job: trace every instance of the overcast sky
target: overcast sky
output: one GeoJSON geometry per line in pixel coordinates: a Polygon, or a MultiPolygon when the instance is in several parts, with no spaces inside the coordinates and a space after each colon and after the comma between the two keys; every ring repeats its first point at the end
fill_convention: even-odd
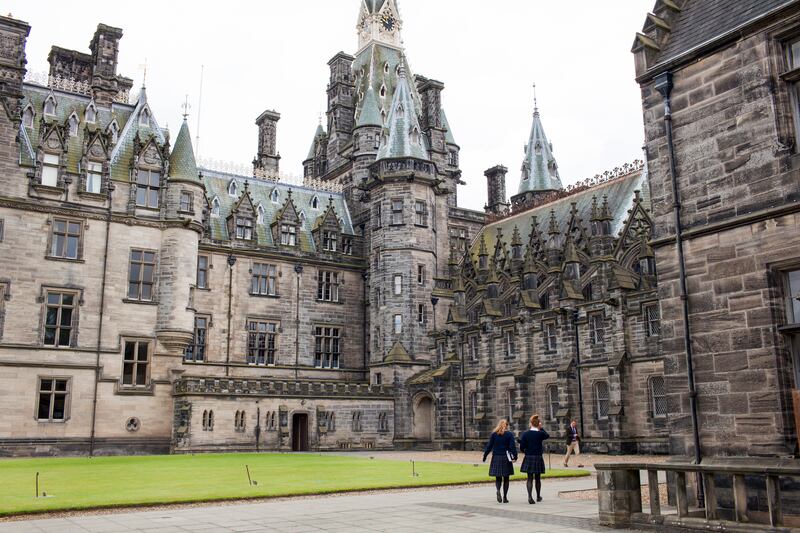
{"type": "MultiPolygon", "coordinates": [[[[532,84],[536,82],[541,116],[566,185],[640,157],[643,138],[639,88],[635,82],[631,46],[655,0],[545,2],[540,0],[398,0],[408,60],[414,72],[444,82],[443,105],[461,151],[461,166],[467,186],[461,188],[459,204],[467,208],[482,209],[486,200],[484,170],[500,163],[509,168],[507,187],[509,197],[517,192],[524,145],[529,135],[533,104],[532,84]]],[[[47,71],[47,55],[52,44],[85,52],[98,22],[123,28],[118,70],[141,86],[146,61],[148,99],[159,123],[177,134],[185,94],[191,105],[189,121],[193,136],[200,118],[200,156],[249,165],[257,149],[256,117],[265,109],[275,109],[283,115],[277,132],[282,171],[299,175],[321,112],[326,109],[327,62],[338,50],[354,54],[357,47],[356,23],[361,0],[341,0],[189,2],[140,0],[134,3],[99,1],[7,0],[4,9],[33,26],[27,47],[28,69],[47,71]],[[205,72],[201,109],[198,103],[201,64],[205,72]]]]}

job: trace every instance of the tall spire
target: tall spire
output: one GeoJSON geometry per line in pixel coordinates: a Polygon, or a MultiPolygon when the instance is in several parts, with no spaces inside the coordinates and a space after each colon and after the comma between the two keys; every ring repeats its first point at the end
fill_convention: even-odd
{"type": "Polygon", "coordinates": [[[170,157],[170,178],[199,181],[198,171],[193,149],[186,116],[185,115],[170,157]]]}
{"type": "Polygon", "coordinates": [[[413,94],[406,76],[405,60],[400,63],[398,70],[398,79],[386,126],[385,126],[381,135],[381,141],[377,159],[406,158],[411,157],[424,160],[430,159],[425,146],[414,103],[413,94]]]}
{"type": "Polygon", "coordinates": [[[356,122],[356,128],[367,126],[382,126],[383,122],[375,93],[372,84],[369,84],[356,122]]]}
{"type": "Polygon", "coordinates": [[[559,190],[563,188],[558,171],[558,167],[552,151],[552,146],[548,141],[544,131],[538,107],[538,101],[536,96],[534,83],[534,106],[533,121],[529,140],[525,149],[525,156],[522,167],[522,174],[519,187],[519,194],[536,191],[548,191],[559,190]]]}

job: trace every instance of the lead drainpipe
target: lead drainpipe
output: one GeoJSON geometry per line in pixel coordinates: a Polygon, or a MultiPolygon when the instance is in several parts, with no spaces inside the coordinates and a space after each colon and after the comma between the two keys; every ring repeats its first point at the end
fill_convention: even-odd
{"type": "Polygon", "coordinates": [[[581,362],[580,342],[578,320],[579,314],[577,310],[573,310],[571,315],[574,331],[576,359],[577,378],[578,396],[579,412],[580,434],[582,438],[584,435],[584,407],[582,381],[581,362]]]}
{"type": "Polygon", "coordinates": [[[300,309],[301,287],[301,276],[304,269],[302,264],[296,264],[294,270],[297,275],[296,278],[296,298],[295,321],[295,380],[299,379],[299,353],[300,349],[299,345],[300,325],[300,309]]]}
{"type": "Polygon", "coordinates": [[[96,418],[100,372],[100,362],[102,341],[105,295],[107,280],[107,270],[111,223],[112,219],[112,193],[115,187],[112,182],[108,179],[107,194],[108,207],[106,217],[106,225],[103,264],[100,295],[98,331],[96,347],[95,373],[91,419],[90,445],[89,456],[92,457],[94,453],[96,430],[96,418]]]}
{"type": "MultiPolygon", "coordinates": [[[[682,316],[687,365],[687,372],[690,407],[692,420],[695,463],[700,465],[702,458],[699,430],[697,403],[697,394],[694,376],[693,363],[693,353],[691,339],[688,295],[683,243],[683,230],[681,220],[681,205],[677,177],[674,148],[671,103],[671,92],[673,88],[672,76],[671,72],[664,72],[656,77],[654,81],[656,90],[661,94],[664,100],[664,120],[668,152],[669,168],[672,190],[676,246],[678,258],[680,297],[682,304],[682,316]]],[[[698,478],[698,501],[703,507],[703,487],[698,478]]]]}
{"type": "Polygon", "coordinates": [[[233,276],[233,268],[236,263],[236,258],[231,252],[226,260],[229,267],[229,277],[228,300],[227,323],[226,354],[226,362],[225,375],[229,376],[231,337],[232,309],[233,276]]]}
{"type": "Polygon", "coordinates": [[[363,284],[363,308],[362,331],[363,368],[366,373],[367,382],[372,382],[369,373],[369,365],[368,352],[369,348],[368,339],[368,327],[367,316],[370,309],[368,304],[369,302],[369,282],[370,276],[368,271],[366,271],[362,274],[363,284]]]}

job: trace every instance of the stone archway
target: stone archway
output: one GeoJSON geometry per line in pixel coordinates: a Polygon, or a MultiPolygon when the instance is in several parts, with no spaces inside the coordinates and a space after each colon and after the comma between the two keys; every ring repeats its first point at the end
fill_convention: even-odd
{"type": "Polygon", "coordinates": [[[433,437],[433,400],[431,396],[427,395],[421,395],[414,401],[413,408],[413,437],[418,440],[423,441],[431,441],[433,437]]]}

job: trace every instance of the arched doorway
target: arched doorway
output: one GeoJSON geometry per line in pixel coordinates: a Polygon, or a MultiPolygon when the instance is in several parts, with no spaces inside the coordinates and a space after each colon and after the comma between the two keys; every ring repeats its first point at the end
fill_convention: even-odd
{"type": "Polygon", "coordinates": [[[415,439],[422,441],[431,441],[433,434],[433,401],[431,397],[427,395],[423,395],[415,400],[413,410],[413,435],[415,439]]]}
{"type": "Polygon", "coordinates": [[[292,451],[308,451],[308,414],[304,413],[297,413],[292,416],[292,451]]]}

